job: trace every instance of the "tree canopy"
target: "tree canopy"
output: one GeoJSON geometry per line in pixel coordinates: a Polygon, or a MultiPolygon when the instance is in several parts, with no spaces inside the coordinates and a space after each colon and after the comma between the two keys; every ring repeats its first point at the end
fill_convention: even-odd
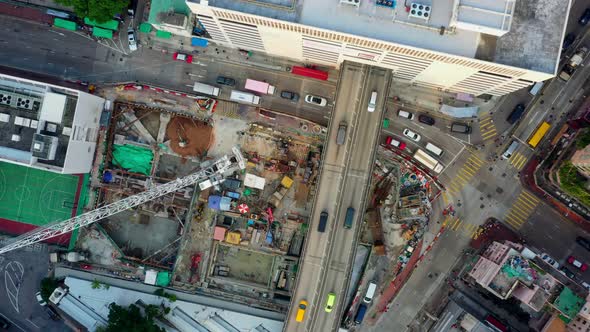
{"type": "Polygon", "coordinates": [[[123,12],[125,8],[129,5],[129,0],[54,0],[58,3],[66,6],[73,7],[75,14],[81,18],[86,17],[99,23],[103,23],[113,19],[114,16],[123,12]]]}
{"type": "Polygon", "coordinates": [[[115,303],[111,303],[109,306],[110,311],[108,318],[108,324],[104,329],[100,329],[100,332],[118,332],[122,331],[131,332],[164,332],[165,330],[157,326],[154,322],[154,317],[158,317],[162,314],[157,306],[148,305],[145,310],[145,317],[142,313],[139,307],[133,304],[128,307],[119,306],[115,303]]]}

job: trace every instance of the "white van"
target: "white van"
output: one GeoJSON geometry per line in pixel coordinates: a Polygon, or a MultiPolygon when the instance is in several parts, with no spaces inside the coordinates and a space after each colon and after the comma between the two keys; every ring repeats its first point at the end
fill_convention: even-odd
{"type": "Polygon", "coordinates": [[[410,120],[412,120],[414,117],[415,116],[411,113],[400,109],[399,111],[398,109],[398,116],[401,117],[406,118],[410,120]]]}
{"type": "Polygon", "coordinates": [[[371,94],[370,100],[368,104],[368,112],[374,112],[376,107],[377,97],[377,92],[375,91],[374,90],[371,94]]]}
{"type": "Polygon", "coordinates": [[[425,147],[428,151],[438,156],[440,156],[442,155],[444,151],[442,149],[431,143],[427,143],[425,147]]]}
{"type": "Polygon", "coordinates": [[[372,300],[374,296],[376,289],[377,286],[376,283],[372,282],[370,282],[368,286],[367,291],[363,300],[366,303],[371,303],[372,300]]]}
{"type": "Polygon", "coordinates": [[[518,146],[518,141],[514,140],[508,147],[502,155],[502,158],[505,159],[509,159],[517,148],[518,146]]]}
{"type": "Polygon", "coordinates": [[[536,82],[529,91],[529,93],[533,96],[537,95],[538,93],[542,88],[544,86],[544,82],[540,81],[542,82],[536,82]]]}
{"type": "Polygon", "coordinates": [[[337,145],[341,145],[345,143],[346,137],[347,125],[344,121],[339,124],[336,140],[337,145]]]}

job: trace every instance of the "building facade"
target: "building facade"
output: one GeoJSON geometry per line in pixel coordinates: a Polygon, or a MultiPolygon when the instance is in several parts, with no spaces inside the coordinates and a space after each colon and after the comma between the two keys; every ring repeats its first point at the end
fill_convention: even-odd
{"type": "Polygon", "coordinates": [[[391,69],[395,78],[415,85],[460,93],[501,96],[553,77],[557,69],[562,37],[570,2],[551,1],[554,11],[546,21],[523,19],[524,12],[543,10],[539,8],[520,8],[514,0],[499,1],[492,7],[477,1],[455,0],[439,1],[432,5],[432,18],[425,19],[412,14],[413,10],[400,3],[397,8],[387,8],[378,5],[379,1],[354,1],[358,6],[345,4],[348,0],[335,1],[319,0],[288,0],[276,2],[261,0],[244,1],[194,0],[186,3],[194,15],[194,23],[205,28],[203,36],[218,44],[241,49],[257,51],[306,63],[335,67],[348,60],[391,69]],[[536,43],[536,52],[528,48],[533,42],[530,33],[533,27],[554,26],[556,31],[538,34],[546,43],[536,43]]]}

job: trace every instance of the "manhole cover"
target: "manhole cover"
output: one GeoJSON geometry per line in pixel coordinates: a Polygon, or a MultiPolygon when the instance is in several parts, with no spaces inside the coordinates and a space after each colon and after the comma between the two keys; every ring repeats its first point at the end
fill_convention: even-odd
{"type": "Polygon", "coordinates": [[[480,207],[482,209],[486,206],[483,204],[481,204],[480,207]]]}
{"type": "Polygon", "coordinates": [[[489,171],[492,171],[493,169],[493,167],[489,167],[489,171]]]}
{"type": "Polygon", "coordinates": [[[502,194],[503,193],[503,189],[499,187],[498,188],[497,186],[496,191],[498,194],[502,194]]]}
{"type": "Polygon", "coordinates": [[[508,174],[504,173],[503,172],[502,177],[506,177],[506,175],[508,174]]]}

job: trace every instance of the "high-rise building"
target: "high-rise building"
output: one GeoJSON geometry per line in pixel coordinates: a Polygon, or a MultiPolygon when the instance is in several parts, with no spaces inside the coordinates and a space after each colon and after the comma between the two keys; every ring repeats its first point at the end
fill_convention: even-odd
{"type": "Polygon", "coordinates": [[[195,33],[221,45],[261,52],[306,63],[337,67],[345,60],[353,61],[391,69],[395,79],[418,85],[452,92],[500,96],[553,77],[557,70],[564,32],[571,1],[553,0],[545,1],[523,0],[279,0],[188,0],[187,4],[194,15],[192,19],[195,33]]]}

